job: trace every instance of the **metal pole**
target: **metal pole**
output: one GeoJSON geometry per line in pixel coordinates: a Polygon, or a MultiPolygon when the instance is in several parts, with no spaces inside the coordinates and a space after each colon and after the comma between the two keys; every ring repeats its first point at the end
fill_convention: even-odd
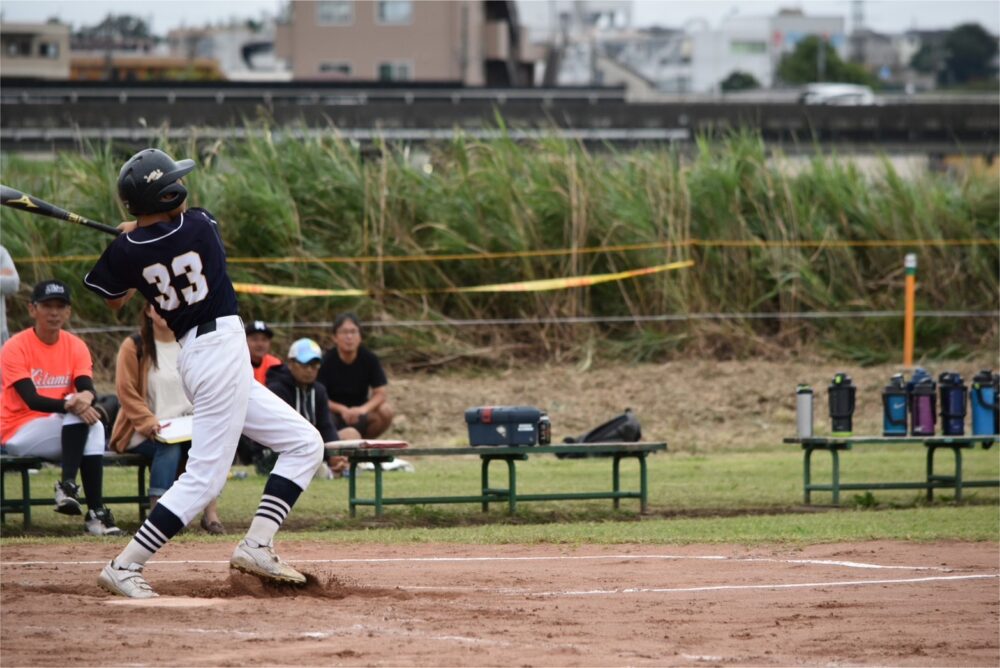
{"type": "Polygon", "coordinates": [[[903,367],[912,369],[913,359],[915,328],[914,324],[915,312],[915,295],[917,259],[915,254],[910,253],[905,256],[904,264],[905,268],[905,304],[904,327],[903,358],[903,367]]]}

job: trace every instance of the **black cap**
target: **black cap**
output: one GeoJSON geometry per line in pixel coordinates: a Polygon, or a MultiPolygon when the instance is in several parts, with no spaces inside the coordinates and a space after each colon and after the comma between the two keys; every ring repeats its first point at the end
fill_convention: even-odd
{"type": "Polygon", "coordinates": [[[66,284],[58,280],[51,279],[40,282],[34,286],[32,294],[31,302],[35,304],[55,300],[60,300],[71,305],[70,289],[66,284]]]}
{"type": "Polygon", "coordinates": [[[261,333],[265,334],[269,339],[274,337],[274,333],[263,320],[254,320],[247,324],[245,330],[246,335],[261,333]]]}

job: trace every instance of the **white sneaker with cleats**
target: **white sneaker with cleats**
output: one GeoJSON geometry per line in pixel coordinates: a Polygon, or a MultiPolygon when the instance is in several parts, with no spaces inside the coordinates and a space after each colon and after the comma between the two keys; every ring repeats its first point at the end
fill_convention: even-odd
{"type": "Polygon", "coordinates": [[[142,574],[143,566],[139,564],[134,563],[125,568],[119,568],[112,559],[102,570],[97,580],[100,587],[113,594],[136,599],[146,599],[160,596],[151,587],[142,574]]]}
{"type": "Polygon", "coordinates": [[[272,545],[268,544],[257,546],[252,545],[245,537],[235,549],[230,561],[230,567],[245,573],[276,582],[301,585],[306,583],[306,577],[280,559],[273,549],[272,545]]]}

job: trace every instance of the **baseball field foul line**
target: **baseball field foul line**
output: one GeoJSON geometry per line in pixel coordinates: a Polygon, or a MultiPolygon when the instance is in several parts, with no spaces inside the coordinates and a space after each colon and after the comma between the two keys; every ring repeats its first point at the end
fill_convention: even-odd
{"type": "MultiPolygon", "coordinates": [[[[487,562],[548,561],[579,560],[702,560],[713,561],[779,563],[829,566],[862,569],[921,570],[952,572],[951,568],[939,566],[884,565],[860,562],[819,559],[786,559],[762,557],[731,557],[723,555],[648,555],[616,554],[609,555],[518,556],[514,557],[493,556],[475,557],[391,557],[320,559],[286,559],[294,563],[311,564],[384,563],[487,562]]],[[[37,560],[17,562],[0,562],[0,567],[48,565],[73,566],[103,565],[104,561],[90,560],[60,561],[37,560]]],[[[156,560],[149,563],[159,565],[228,564],[225,560],[156,560]]]]}
{"type": "Polygon", "coordinates": [[[620,594],[662,593],[682,593],[735,590],[767,590],[878,585],[911,584],[942,581],[997,579],[1000,575],[981,575],[932,576],[919,578],[876,580],[841,581],[806,583],[780,583],[749,585],[722,585],[691,587],[663,588],[629,588],[600,590],[537,592],[529,594],[542,597],[611,595],[620,594]]]}

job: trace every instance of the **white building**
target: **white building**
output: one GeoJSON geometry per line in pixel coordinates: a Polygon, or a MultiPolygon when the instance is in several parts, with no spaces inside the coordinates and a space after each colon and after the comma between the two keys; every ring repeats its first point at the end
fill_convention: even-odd
{"type": "Polygon", "coordinates": [[[846,59],[848,46],[844,17],[805,16],[800,10],[782,10],[779,14],[771,17],[734,16],[724,21],[717,29],[692,33],[691,74],[691,90],[695,92],[718,92],[720,83],[736,70],[753,75],[765,89],[775,85],[775,72],[782,56],[792,52],[801,41],[811,36],[823,37],[842,59],[846,59]]]}

